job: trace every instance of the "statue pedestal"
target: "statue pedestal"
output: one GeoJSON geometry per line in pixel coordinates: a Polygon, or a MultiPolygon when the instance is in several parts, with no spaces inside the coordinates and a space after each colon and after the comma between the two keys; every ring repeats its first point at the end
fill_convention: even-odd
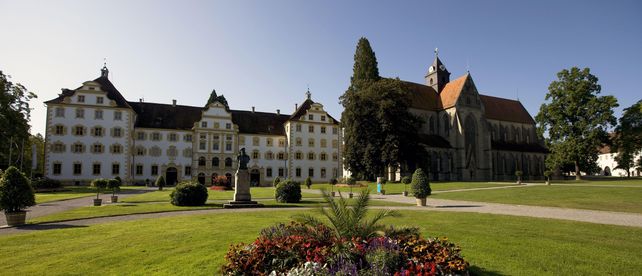
{"type": "Polygon", "coordinates": [[[238,169],[235,175],[235,187],[234,200],[229,202],[228,204],[224,204],[224,208],[252,208],[263,207],[263,205],[251,200],[250,187],[250,175],[247,169],[238,169]]]}

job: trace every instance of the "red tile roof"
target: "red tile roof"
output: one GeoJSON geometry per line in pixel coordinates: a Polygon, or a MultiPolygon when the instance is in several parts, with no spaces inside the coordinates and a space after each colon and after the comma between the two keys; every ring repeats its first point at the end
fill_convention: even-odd
{"type": "Polygon", "coordinates": [[[471,75],[467,73],[467,74],[452,81],[446,84],[446,85],[440,94],[441,104],[442,102],[442,109],[451,108],[449,107],[455,106],[461,92],[466,81],[471,75]]]}
{"type": "Polygon", "coordinates": [[[529,113],[519,101],[479,94],[485,109],[485,114],[487,119],[489,119],[528,124],[535,124],[535,122],[529,113]]]}

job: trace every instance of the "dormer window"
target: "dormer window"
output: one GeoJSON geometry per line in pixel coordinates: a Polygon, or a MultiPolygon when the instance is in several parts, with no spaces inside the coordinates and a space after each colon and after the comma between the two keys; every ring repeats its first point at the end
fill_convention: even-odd
{"type": "Polygon", "coordinates": [[[102,97],[97,97],[96,99],[96,103],[99,104],[103,104],[104,100],[104,98],[102,97]]]}
{"type": "Polygon", "coordinates": [[[83,95],[79,95],[78,98],[78,102],[80,103],[84,103],[85,101],[85,96],[83,95]]]}
{"type": "Polygon", "coordinates": [[[313,114],[309,114],[308,116],[308,120],[313,120],[314,119],[314,115],[313,114]]]}
{"type": "Polygon", "coordinates": [[[202,128],[206,128],[207,127],[207,123],[208,122],[205,121],[201,122],[201,126],[202,128]]]}
{"type": "Polygon", "coordinates": [[[321,121],[326,121],[326,116],[321,115],[323,116],[321,116],[321,121]]]}

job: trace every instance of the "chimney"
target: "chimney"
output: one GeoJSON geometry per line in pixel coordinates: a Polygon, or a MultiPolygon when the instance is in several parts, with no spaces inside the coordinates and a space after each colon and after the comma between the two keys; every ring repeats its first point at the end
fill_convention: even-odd
{"type": "Polygon", "coordinates": [[[143,102],[143,98],[139,98],[139,102],[143,103],[141,102],[143,102]]]}
{"type": "Polygon", "coordinates": [[[256,112],[255,111],[255,107],[253,105],[252,107],[252,113],[256,112]]]}
{"type": "Polygon", "coordinates": [[[298,108],[298,103],[295,103],[295,112],[298,108]]]}
{"type": "Polygon", "coordinates": [[[175,107],[176,107],[177,100],[175,99],[173,99],[172,102],[172,106],[175,107]]]}

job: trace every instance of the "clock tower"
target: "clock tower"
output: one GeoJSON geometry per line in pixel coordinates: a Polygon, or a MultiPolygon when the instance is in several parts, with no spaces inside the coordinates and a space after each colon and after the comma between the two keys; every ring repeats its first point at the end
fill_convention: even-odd
{"type": "Polygon", "coordinates": [[[427,74],[425,75],[426,85],[433,87],[439,94],[445,86],[449,81],[450,73],[446,68],[438,57],[438,49],[435,49],[435,59],[432,64],[429,68],[427,74]]]}

